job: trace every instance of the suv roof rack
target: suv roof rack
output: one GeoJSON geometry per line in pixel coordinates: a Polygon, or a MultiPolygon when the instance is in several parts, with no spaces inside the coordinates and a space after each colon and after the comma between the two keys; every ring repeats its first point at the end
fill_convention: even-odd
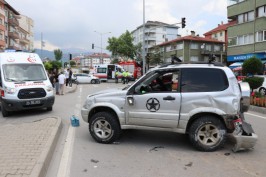
{"type": "Polygon", "coordinates": [[[188,64],[213,64],[214,66],[225,67],[223,66],[225,65],[220,62],[206,62],[202,61],[204,62],[185,62],[173,63],[175,64],[172,63],[164,64],[158,67],[161,68],[166,67],[172,65],[188,64]]]}

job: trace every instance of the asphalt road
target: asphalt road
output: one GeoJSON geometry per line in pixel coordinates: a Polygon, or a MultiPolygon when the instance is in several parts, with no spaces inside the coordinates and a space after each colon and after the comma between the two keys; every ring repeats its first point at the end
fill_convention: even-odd
{"type": "Polygon", "coordinates": [[[80,117],[80,109],[86,97],[90,93],[95,92],[106,88],[123,87],[123,84],[107,83],[92,85],[89,84],[79,85],[76,92],[62,96],[57,96],[53,111],[49,112],[41,110],[18,112],[7,118],[3,118],[0,114],[0,124],[13,123],[29,122],[47,117],[52,115],[61,117],[63,122],[63,127],[53,158],[47,173],[47,177],[57,176],[72,177],[108,177],[123,177],[127,176],[138,177],[148,177],[152,176],[165,177],[175,176],[198,177],[240,177],[250,177],[265,176],[266,172],[265,164],[266,160],[266,134],[265,129],[266,119],[266,115],[253,112],[245,113],[247,121],[251,123],[255,131],[259,137],[257,144],[253,150],[235,153],[232,152],[233,143],[229,139],[223,149],[215,152],[205,153],[197,151],[191,146],[187,136],[175,133],[137,130],[126,130],[117,142],[108,145],[96,143],[91,137],[88,130],[88,126],[80,117]],[[70,118],[72,114],[80,118],[80,127],[74,128],[70,126],[70,118]]]}

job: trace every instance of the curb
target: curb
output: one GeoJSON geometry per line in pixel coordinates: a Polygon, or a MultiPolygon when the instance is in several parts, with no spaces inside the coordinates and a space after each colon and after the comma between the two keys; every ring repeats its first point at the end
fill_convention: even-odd
{"type": "Polygon", "coordinates": [[[250,105],[249,110],[250,111],[257,112],[262,114],[266,114],[266,108],[256,106],[250,105]]]}
{"type": "Polygon", "coordinates": [[[51,133],[51,135],[48,140],[46,145],[39,158],[31,173],[30,177],[45,177],[51,160],[53,155],[54,149],[55,151],[56,144],[62,129],[62,119],[59,117],[48,117],[51,118],[56,118],[57,120],[56,126],[55,127],[51,133]]]}

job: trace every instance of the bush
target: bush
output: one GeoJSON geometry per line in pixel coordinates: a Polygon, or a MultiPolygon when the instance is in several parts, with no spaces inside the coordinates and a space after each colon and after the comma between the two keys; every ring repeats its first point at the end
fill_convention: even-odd
{"type": "Polygon", "coordinates": [[[263,83],[264,82],[264,78],[260,77],[247,77],[243,79],[244,82],[248,82],[252,91],[255,89],[259,88],[263,83]]]}
{"type": "Polygon", "coordinates": [[[253,58],[250,58],[244,61],[243,66],[242,64],[243,75],[251,74],[252,75],[260,73],[262,73],[263,68],[263,64],[262,64],[261,60],[255,57],[251,57],[253,58]]]}

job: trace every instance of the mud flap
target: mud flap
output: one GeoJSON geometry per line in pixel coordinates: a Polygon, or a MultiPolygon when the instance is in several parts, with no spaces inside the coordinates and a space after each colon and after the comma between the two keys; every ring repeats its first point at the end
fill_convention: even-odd
{"type": "Polygon", "coordinates": [[[242,120],[241,124],[239,123],[235,124],[235,130],[232,135],[233,135],[234,139],[235,139],[236,143],[233,149],[232,148],[233,152],[235,152],[252,149],[255,145],[257,141],[258,137],[254,132],[254,131],[251,125],[243,120],[242,120]]]}

